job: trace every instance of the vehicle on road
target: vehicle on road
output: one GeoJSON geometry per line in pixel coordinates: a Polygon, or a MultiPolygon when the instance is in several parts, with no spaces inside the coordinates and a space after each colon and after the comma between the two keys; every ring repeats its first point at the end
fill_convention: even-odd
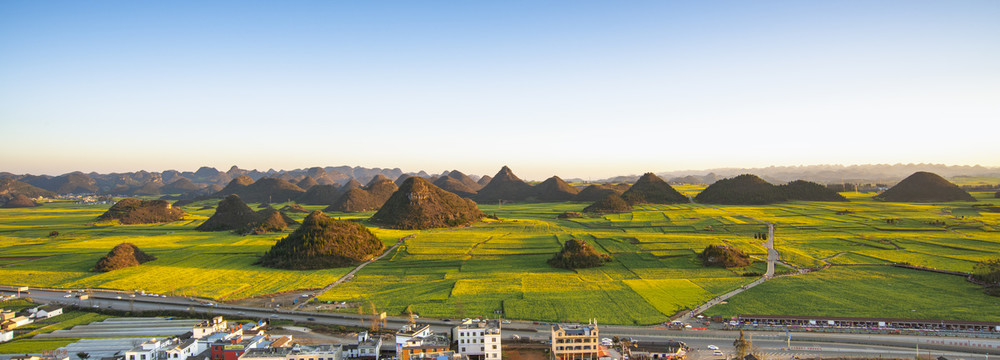
{"type": "Polygon", "coordinates": [[[308,317],[307,320],[310,321],[314,321],[317,320],[313,317],[308,317]]]}
{"type": "Polygon", "coordinates": [[[719,347],[715,345],[708,345],[707,348],[711,350],[719,350],[719,347]]]}
{"type": "Polygon", "coordinates": [[[721,356],[725,354],[720,350],[715,350],[714,352],[713,350],[713,355],[721,356]]]}

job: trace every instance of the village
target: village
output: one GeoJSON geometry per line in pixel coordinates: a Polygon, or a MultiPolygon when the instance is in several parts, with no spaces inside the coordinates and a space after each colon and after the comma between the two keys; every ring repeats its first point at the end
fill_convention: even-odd
{"type": "MultiPolygon", "coordinates": [[[[593,321],[587,324],[552,324],[548,341],[531,343],[515,334],[508,337],[513,344],[504,344],[501,328],[505,322],[498,319],[470,318],[462,319],[447,332],[435,332],[430,325],[418,323],[419,316],[411,315],[407,324],[396,330],[384,328],[384,321],[371,327],[371,331],[358,331],[345,343],[318,344],[314,341],[298,342],[296,336],[271,334],[270,320],[246,321],[227,321],[221,316],[198,322],[180,335],[150,337],[144,341],[105,341],[96,343],[100,350],[93,352],[96,356],[72,346],[46,353],[6,357],[13,360],[233,360],[243,359],[266,360],[417,360],[423,359],[446,360],[501,360],[510,346],[531,350],[543,359],[562,360],[682,359],[688,350],[684,343],[673,341],[663,344],[639,344],[628,339],[601,337],[598,325],[593,321]]],[[[11,341],[17,328],[39,321],[63,315],[63,306],[49,304],[25,309],[19,312],[0,309],[0,342],[11,341]]],[[[189,320],[175,320],[171,318],[111,318],[140,325],[147,319],[158,323],[195,323],[189,320]]]]}

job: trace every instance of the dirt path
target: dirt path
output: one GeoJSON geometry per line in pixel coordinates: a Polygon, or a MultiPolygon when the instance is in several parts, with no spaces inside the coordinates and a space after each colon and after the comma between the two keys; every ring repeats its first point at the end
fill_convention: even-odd
{"type": "Polygon", "coordinates": [[[321,295],[342,283],[347,281],[353,278],[355,274],[369,264],[381,259],[389,254],[394,252],[407,239],[413,238],[413,234],[399,239],[392,247],[391,247],[382,254],[370,260],[359,265],[343,276],[336,281],[317,291],[306,294],[309,297],[306,297],[293,308],[297,310],[300,309],[304,306],[311,300],[321,295]]]}
{"type": "MultiPolygon", "coordinates": [[[[706,204],[699,204],[699,205],[711,208],[732,214],[736,216],[745,218],[768,225],[768,237],[765,246],[768,252],[767,261],[767,270],[764,275],[751,283],[714,298],[703,304],[696,307],[682,316],[675,320],[683,322],[690,322],[695,315],[699,314],[731,297],[760,284],[774,277],[775,269],[775,263],[780,261],[780,255],[774,246],[774,224],[769,222],[758,219],[706,204]]],[[[694,204],[693,198],[689,197],[690,201],[694,204]]],[[[798,274],[802,273],[801,269],[798,274]]]]}

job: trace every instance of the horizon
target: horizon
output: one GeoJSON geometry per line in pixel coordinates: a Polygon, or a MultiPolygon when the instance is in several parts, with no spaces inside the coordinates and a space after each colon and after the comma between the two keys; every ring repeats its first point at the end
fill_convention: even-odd
{"type": "MultiPolygon", "coordinates": [[[[634,173],[622,173],[596,178],[585,178],[577,176],[569,176],[553,174],[540,178],[531,178],[524,176],[514,167],[508,166],[518,178],[530,182],[541,182],[553,176],[557,176],[563,179],[581,179],[587,182],[606,180],[618,177],[638,177],[646,173],[663,174],[708,175],[716,171],[735,170],[755,170],[775,168],[841,167],[845,168],[871,166],[905,166],[928,167],[942,166],[947,167],[962,167],[992,169],[1000,171],[1000,167],[978,165],[960,165],[936,163],[896,163],[894,164],[821,164],[799,165],[774,165],[759,167],[730,167],[695,169],[653,171],[653,170],[634,173]]],[[[18,173],[6,170],[0,168],[0,173],[6,172],[18,175],[49,176],[54,177],[71,173],[78,172],[85,174],[95,173],[100,174],[147,172],[152,173],[162,173],[166,171],[195,172],[204,166],[224,173],[234,166],[241,170],[266,173],[273,170],[279,173],[305,170],[315,167],[326,168],[346,166],[351,168],[360,167],[370,169],[378,169],[389,170],[398,168],[405,174],[415,174],[423,171],[433,176],[439,175],[446,171],[459,171],[467,175],[479,177],[486,176],[493,177],[504,165],[492,172],[484,173],[472,172],[457,168],[434,171],[423,169],[410,170],[399,167],[369,167],[343,164],[345,165],[317,165],[285,169],[263,168],[249,168],[236,165],[232,165],[221,167],[205,165],[188,169],[170,169],[160,170],[138,169],[123,171],[106,171],[108,172],[76,170],[56,174],[36,173],[18,173]]]]}
{"type": "Polygon", "coordinates": [[[196,169],[202,165],[224,170],[235,163],[246,169],[293,169],[332,164],[436,173],[453,169],[490,177],[506,164],[521,178],[535,181],[555,175],[584,179],[692,169],[753,168],[807,164],[897,164],[920,163],[1000,167],[1000,144],[991,136],[1000,129],[1000,47],[1000,2],[981,0],[954,2],[913,1],[809,3],[783,1],[696,3],[635,2],[624,5],[589,1],[539,3],[513,1],[500,4],[336,3],[306,1],[280,4],[235,2],[154,4],[111,1],[101,3],[8,1],[0,5],[0,122],[8,135],[0,145],[0,171],[39,174],[130,172],[142,169],[196,169]]]}

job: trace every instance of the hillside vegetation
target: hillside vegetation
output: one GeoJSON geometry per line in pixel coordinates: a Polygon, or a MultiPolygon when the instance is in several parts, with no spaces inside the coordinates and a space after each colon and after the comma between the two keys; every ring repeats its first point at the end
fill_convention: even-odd
{"type": "Polygon", "coordinates": [[[173,207],[169,202],[162,200],[142,200],[134,198],[127,198],[120,200],[108,209],[104,214],[100,215],[97,219],[103,221],[117,220],[121,224],[125,225],[140,224],[147,224],[169,222],[181,220],[185,214],[181,209],[173,207]]]}
{"type": "Polygon", "coordinates": [[[258,264],[268,267],[297,270],[305,270],[347,266],[368,260],[382,253],[386,246],[374,234],[362,225],[354,222],[335,220],[318,211],[314,211],[303,220],[302,225],[291,234],[279,241],[259,259],[258,264]]]}
{"type": "Polygon", "coordinates": [[[552,258],[548,260],[548,264],[558,268],[571,269],[590,268],[600,266],[611,261],[610,255],[598,253],[594,247],[583,240],[575,239],[570,239],[564,243],[563,248],[552,258]]]}
{"type": "Polygon", "coordinates": [[[139,265],[146,262],[156,260],[155,257],[147,254],[141,250],[136,245],[126,242],[115,246],[115,247],[97,262],[93,270],[96,272],[106,272],[139,265]]]}
{"type": "Polygon", "coordinates": [[[397,229],[425,229],[443,227],[453,227],[467,225],[478,221],[485,216],[478,208],[477,204],[471,200],[462,198],[452,193],[442,190],[425,179],[418,177],[412,177],[405,180],[403,184],[369,220],[374,223],[397,229]]]}
{"type": "Polygon", "coordinates": [[[916,172],[884,192],[874,197],[874,199],[893,202],[939,202],[962,201],[977,201],[970,194],[947,180],[936,174],[927,172],[916,172]]]}

